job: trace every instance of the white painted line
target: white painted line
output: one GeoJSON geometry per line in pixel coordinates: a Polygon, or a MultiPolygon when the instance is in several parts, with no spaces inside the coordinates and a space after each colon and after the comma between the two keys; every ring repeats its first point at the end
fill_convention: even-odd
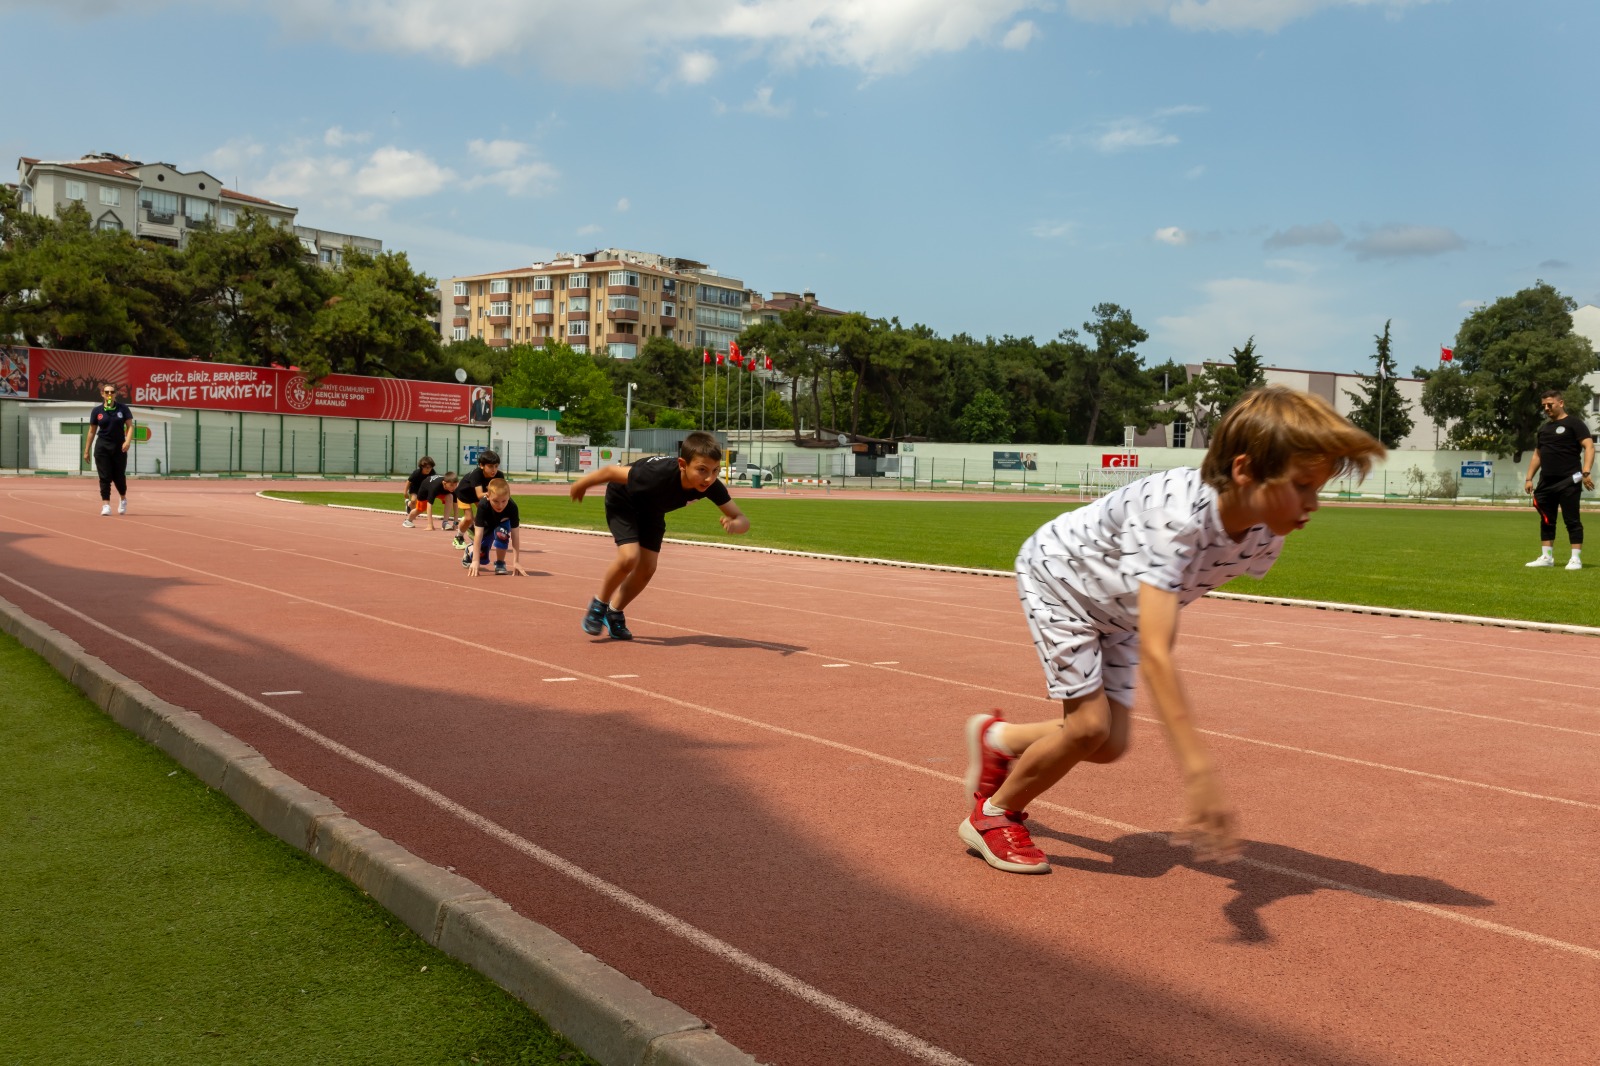
{"type": "Polygon", "coordinates": [[[1282,642],[1276,641],[1267,641],[1262,643],[1266,646],[1281,646],[1282,642]]]}
{"type": "Polygon", "coordinates": [[[623,679],[636,678],[640,675],[626,673],[622,674],[607,675],[611,679],[623,679]]]}
{"type": "Polygon", "coordinates": [[[86,623],[137,648],[217,690],[231,696],[270,719],[363,768],[397,784],[494,839],[654,923],[663,929],[916,1059],[938,1066],[973,1066],[970,1062],[829,994],[765,962],[518,835],[405,774],[344,745],[150,645],[123,634],[60,601],[1,573],[1,577],[86,623]]]}
{"type": "Polygon", "coordinates": [[[883,666],[890,665],[898,665],[900,661],[880,661],[879,662],[875,662],[871,665],[883,666]]]}
{"type": "Polygon", "coordinates": [[[852,664],[846,663],[824,663],[821,668],[845,668],[852,664]]]}
{"type": "Polygon", "coordinates": [[[1254,646],[1248,643],[1237,643],[1230,645],[1235,648],[1247,647],[1254,646]]]}
{"type": "Polygon", "coordinates": [[[567,676],[568,677],[549,677],[541,679],[545,682],[576,682],[579,678],[567,676]]]}
{"type": "Polygon", "coordinates": [[[278,691],[263,692],[262,696],[279,696],[298,695],[303,694],[301,690],[282,690],[278,691]]]}

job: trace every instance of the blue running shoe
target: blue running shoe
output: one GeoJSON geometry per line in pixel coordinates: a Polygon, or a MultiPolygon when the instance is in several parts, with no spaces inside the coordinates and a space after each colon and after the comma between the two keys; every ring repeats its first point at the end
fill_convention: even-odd
{"type": "Polygon", "coordinates": [[[607,609],[605,616],[605,623],[611,639],[625,641],[633,639],[633,635],[626,625],[624,614],[621,610],[607,609]]]}
{"type": "Polygon", "coordinates": [[[605,621],[607,610],[607,603],[595,597],[591,602],[581,623],[584,632],[592,636],[598,636],[605,627],[605,621]]]}

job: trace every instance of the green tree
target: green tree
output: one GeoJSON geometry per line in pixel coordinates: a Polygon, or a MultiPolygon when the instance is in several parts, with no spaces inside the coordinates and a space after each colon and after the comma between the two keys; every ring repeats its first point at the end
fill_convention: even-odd
{"type": "Polygon", "coordinates": [[[1154,408],[1160,394],[1151,382],[1135,347],[1149,338],[1147,332],[1134,323],[1130,312],[1113,303],[1100,303],[1093,310],[1094,318],[1083,326],[1085,333],[1095,341],[1093,347],[1078,341],[1075,331],[1065,331],[1059,338],[1071,355],[1066,385],[1086,415],[1083,442],[1089,444],[1121,442],[1121,426],[1132,423],[1143,430],[1157,420],[1154,408]]]}
{"type": "Polygon", "coordinates": [[[251,365],[298,363],[313,379],[331,371],[328,358],[309,343],[312,321],[334,288],[333,279],[319,267],[305,260],[301,244],[290,228],[278,226],[259,212],[245,211],[238,226],[230,230],[205,227],[191,234],[183,259],[197,298],[209,314],[213,325],[211,352],[218,359],[251,365]]]}
{"type": "Polygon", "coordinates": [[[1570,406],[1581,411],[1591,393],[1581,380],[1600,366],[1600,361],[1587,339],[1573,332],[1571,314],[1576,302],[1543,281],[1468,314],[1457,333],[1452,364],[1435,370],[1418,367],[1414,373],[1425,379],[1422,407],[1440,428],[1453,420],[1447,438],[1454,447],[1484,450],[1518,460],[1534,445],[1536,431],[1543,417],[1539,407],[1540,394],[1551,387],[1565,391],[1570,406]]]}
{"type": "Polygon", "coordinates": [[[1353,402],[1349,418],[1353,424],[1380,440],[1387,448],[1394,449],[1409,435],[1414,425],[1410,412],[1411,404],[1401,397],[1396,379],[1397,369],[1391,353],[1391,321],[1386,321],[1383,333],[1375,336],[1376,348],[1374,356],[1375,370],[1372,376],[1363,376],[1358,393],[1348,390],[1344,392],[1353,402]]]}
{"type": "Polygon", "coordinates": [[[1231,349],[1229,363],[1208,363],[1200,374],[1169,394],[1174,406],[1187,414],[1193,426],[1208,437],[1223,414],[1247,392],[1265,384],[1264,363],[1256,352],[1252,335],[1243,347],[1231,349]]]}
{"type": "Polygon", "coordinates": [[[571,347],[552,339],[542,347],[527,345],[513,346],[513,365],[497,388],[495,400],[500,406],[552,409],[565,408],[558,426],[559,432],[569,435],[588,435],[592,444],[601,445],[612,443],[611,428],[622,424],[625,404],[613,391],[611,381],[589,356],[576,353],[571,347]]]}
{"type": "Polygon", "coordinates": [[[427,315],[438,308],[431,277],[412,271],[406,253],[390,251],[372,255],[355,248],[346,252],[343,265],[328,278],[332,292],[314,314],[307,333],[311,349],[323,358],[332,372],[414,378],[423,377],[443,363],[438,331],[427,315]]]}
{"type": "Polygon", "coordinates": [[[1011,443],[1013,439],[1008,410],[1004,400],[996,393],[986,388],[978,391],[962,409],[957,423],[964,441],[976,443],[1011,443]]]}

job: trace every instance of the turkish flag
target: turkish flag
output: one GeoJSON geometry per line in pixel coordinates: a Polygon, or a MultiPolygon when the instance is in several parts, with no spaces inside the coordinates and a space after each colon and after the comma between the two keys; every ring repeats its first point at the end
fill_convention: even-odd
{"type": "Polygon", "coordinates": [[[703,350],[703,364],[708,366],[711,362],[711,356],[708,350],[703,350]]]}
{"type": "Polygon", "coordinates": [[[764,369],[769,371],[773,369],[773,364],[769,354],[764,359],[764,369]]]}
{"type": "Polygon", "coordinates": [[[756,359],[752,356],[747,358],[745,364],[745,369],[750,372],[754,371],[756,367],[756,359]]]}
{"type": "Polygon", "coordinates": [[[1447,362],[1453,361],[1453,349],[1445,346],[1441,346],[1440,351],[1440,361],[1447,362]]]}
{"type": "Polygon", "coordinates": [[[730,340],[729,345],[729,358],[735,363],[742,363],[742,354],[736,342],[730,340]]]}
{"type": "Polygon", "coordinates": [[[716,356],[716,365],[720,367],[724,362],[724,358],[723,354],[719,352],[716,356]]]}

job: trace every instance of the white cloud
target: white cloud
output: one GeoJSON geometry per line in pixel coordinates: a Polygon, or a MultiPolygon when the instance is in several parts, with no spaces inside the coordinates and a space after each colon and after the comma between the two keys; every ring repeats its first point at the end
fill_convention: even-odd
{"type": "Polygon", "coordinates": [[[338,148],[355,144],[363,144],[369,142],[372,136],[370,132],[347,132],[337,125],[326,130],[323,137],[323,142],[327,147],[338,148]]]}
{"type": "Polygon", "coordinates": [[[525,160],[532,148],[524,143],[505,139],[490,140],[474,139],[467,144],[469,156],[478,164],[490,168],[487,172],[475,175],[464,182],[464,188],[469,190],[495,185],[511,195],[540,195],[550,192],[560,174],[552,165],[536,160],[525,160]]]}
{"type": "Polygon", "coordinates": [[[1069,14],[1085,21],[1127,25],[1154,17],[1164,17],[1180,28],[1199,31],[1246,31],[1275,32],[1290,23],[1332,8],[1367,7],[1382,8],[1388,17],[1396,17],[1403,9],[1434,0],[1066,0],[1069,14]]]}
{"type": "Polygon", "coordinates": [[[514,166],[521,157],[529,152],[529,146],[520,142],[505,140],[486,141],[481,139],[475,139],[468,142],[468,152],[478,162],[493,168],[502,168],[514,166]]]}
{"type": "Polygon", "coordinates": [[[359,195],[381,200],[400,200],[432,195],[456,178],[453,171],[436,163],[423,152],[386,146],[375,150],[354,177],[354,190],[359,195]]]}
{"type": "Polygon", "coordinates": [[[624,213],[630,210],[631,206],[630,200],[626,197],[621,197],[617,202],[615,206],[615,211],[619,213],[624,213]]]}
{"type": "Polygon", "coordinates": [[[683,55],[679,60],[677,70],[677,78],[687,84],[703,84],[715,74],[717,67],[716,58],[708,52],[700,51],[693,51],[683,55]]]}
{"type": "Polygon", "coordinates": [[[241,191],[302,207],[304,202],[323,203],[333,200],[349,201],[350,178],[354,168],[349,160],[333,156],[319,156],[296,153],[276,161],[263,177],[251,187],[241,191]]]}
{"type": "Polygon", "coordinates": [[[251,175],[265,151],[262,145],[248,138],[241,138],[229,142],[202,157],[203,168],[229,184],[246,175],[251,175]]]}
{"type": "Polygon", "coordinates": [[[1352,327],[1349,317],[1334,312],[1329,306],[1331,294],[1304,281],[1267,281],[1248,278],[1229,278],[1210,281],[1200,286],[1203,302],[1183,314],[1159,317],[1152,332],[1163,358],[1169,357],[1188,363],[1226,357],[1230,350],[1254,336],[1263,358],[1272,365],[1307,369],[1345,369],[1350,351],[1365,350],[1369,342],[1360,329],[1352,327]]]}
{"type": "Polygon", "coordinates": [[[764,117],[778,118],[785,117],[789,114],[790,108],[789,104],[775,105],[772,100],[773,90],[770,86],[764,86],[757,89],[752,100],[746,102],[740,110],[746,113],[758,115],[764,117]]]}
{"type": "Polygon", "coordinates": [[[1206,166],[1202,164],[1192,167],[1185,173],[1185,177],[1189,180],[1196,180],[1201,177],[1206,173],[1206,166]]]}
{"type": "Polygon", "coordinates": [[[1051,139],[1056,145],[1068,148],[1087,147],[1105,154],[1115,154],[1134,149],[1153,147],[1169,147],[1180,143],[1180,138],[1166,127],[1165,121],[1171,118],[1202,113],[1207,109],[1196,105],[1180,105],[1161,109],[1148,116],[1123,117],[1100,123],[1090,131],[1057,135],[1051,139]]]}
{"type": "Polygon", "coordinates": [[[1316,272],[1319,268],[1314,264],[1305,261],[1286,258],[1274,258],[1265,260],[1265,264],[1269,269],[1280,270],[1305,276],[1316,272]]]}
{"type": "Polygon", "coordinates": [[[1076,223],[1068,221],[1043,220],[1031,227],[1029,231],[1033,237],[1047,240],[1069,238],[1076,228],[1076,223]]]}
{"type": "Polygon", "coordinates": [[[1022,20],[1013,25],[1002,38],[1000,43],[1002,48],[1009,50],[1022,50],[1039,36],[1038,26],[1032,20],[1022,20]]]}
{"type": "Polygon", "coordinates": [[[1285,230],[1276,231],[1269,235],[1263,243],[1263,247],[1269,251],[1311,245],[1333,245],[1341,243],[1344,239],[1344,235],[1340,227],[1329,220],[1317,224],[1292,226],[1285,230]]]}
{"type": "Polygon", "coordinates": [[[586,236],[595,234],[602,231],[602,227],[596,224],[587,224],[579,227],[575,233],[580,236],[586,236]]]}
{"type": "Polygon", "coordinates": [[[1349,247],[1361,260],[1411,258],[1437,255],[1465,248],[1467,241],[1447,227],[1392,224],[1376,229],[1361,239],[1351,241],[1349,247]]]}
{"type": "Polygon", "coordinates": [[[1156,241],[1172,246],[1183,246],[1188,244],[1190,240],[1190,235],[1178,226],[1170,226],[1157,229],[1153,235],[1156,241]]]}

